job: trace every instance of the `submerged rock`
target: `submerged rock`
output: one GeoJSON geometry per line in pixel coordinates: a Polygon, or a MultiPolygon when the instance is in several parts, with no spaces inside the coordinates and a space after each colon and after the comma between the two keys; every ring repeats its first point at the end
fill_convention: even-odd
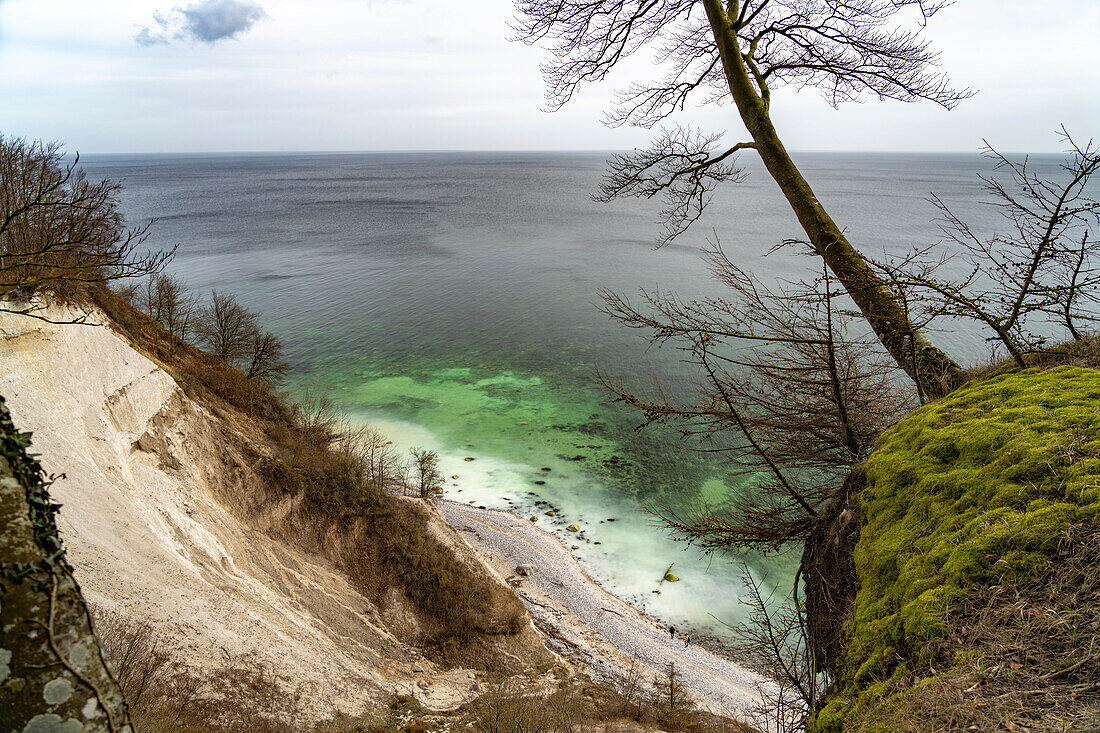
{"type": "Polygon", "coordinates": [[[580,528],[579,529],[579,525],[574,523],[575,524],[570,524],[566,529],[569,531],[574,532],[578,532],[580,528]]]}

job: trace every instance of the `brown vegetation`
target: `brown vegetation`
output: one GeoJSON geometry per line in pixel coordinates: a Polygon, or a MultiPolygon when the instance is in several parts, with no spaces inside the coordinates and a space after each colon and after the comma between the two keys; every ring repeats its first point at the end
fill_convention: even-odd
{"type": "Polygon", "coordinates": [[[147,237],[149,225],[126,229],[119,207],[119,184],[105,179],[95,183],[88,181],[78,165],[79,158],[66,165],[59,145],[0,136],[0,296],[19,290],[26,293],[45,285],[57,287],[74,282],[99,282],[157,274],[171,256],[171,251],[145,252],[142,246],[147,237]]]}
{"type": "MultiPolygon", "coordinates": [[[[523,676],[499,677],[488,680],[486,693],[457,711],[443,714],[426,712],[412,698],[397,696],[382,715],[370,713],[357,720],[342,716],[317,726],[318,733],[406,733],[464,729],[482,733],[644,733],[651,731],[710,733],[755,733],[755,729],[743,723],[693,709],[685,700],[674,696],[674,708],[668,704],[669,686],[667,677],[652,680],[652,686],[641,686],[630,699],[620,691],[594,682],[583,674],[570,677],[558,674],[551,677],[531,678],[523,676]]],[[[673,677],[673,695],[680,694],[673,677]]]]}
{"type": "Polygon", "coordinates": [[[1084,733],[1100,727],[1100,587],[1100,531],[1095,527],[1071,527],[1060,537],[1058,553],[1041,575],[1022,583],[1003,583],[983,588],[947,616],[952,633],[935,644],[929,665],[905,678],[890,681],[885,692],[903,691],[888,708],[873,709],[873,716],[856,714],[848,719],[845,730],[866,731],[888,729],[902,733],[918,733],[929,730],[984,730],[1033,731],[1037,733],[1084,733]]]}
{"type": "Polygon", "coordinates": [[[173,662],[149,627],[113,612],[95,611],[93,615],[106,660],[117,679],[124,695],[136,733],[202,733],[215,730],[230,733],[293,733],[305,727],[299,716],[300,693],[290,690],[248,654],[234,657],[225,655],[208,670],[189,669],[173,662]]]}

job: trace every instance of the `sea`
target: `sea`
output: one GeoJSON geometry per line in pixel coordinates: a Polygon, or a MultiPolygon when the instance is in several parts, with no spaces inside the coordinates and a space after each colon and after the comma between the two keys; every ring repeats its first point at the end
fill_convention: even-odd
{"type": "MultiPolygon", "coordinates": [[[[792,245],[769,254],[775,244],[802,235],[787,203],[757,160],[742,156],[748,180],[718,189],[703,219],[673,243],[657,248],[659,200],[593,201],[609,154],[585,152],[370,152],[317,154],[101,155],[81,158],[88,175],[122,182],[122,208],[131,225],[154,220],[148,247],[179,247],[168,269],[205,298],[212,291],[231,292],[281,338],[292,369],[285,387],[292,398],[327,395],[351,421],[380,429],[402,454],[417,446],[439,452],[447,498],[530,516],[571,546],[587,572],[610,590],[668,624],[723,639],[748,615],[743,589],[746,572],[781,596],[790,586],[801,548],[765,555],[707,555],[665,530],[645,507],[658,502],[685,509],[704,501],[718,507],[749,478],[666,428],[640,428],[643,416],[613,401],[593,382],[596,369],[644,389],[661,379],[681,390],[691,379],[680,351],[650,345],[642,333],[620,327],[597,309],[603,288],[635,297],[641,289],[662,289],[686,298],[723,295],[700,252],[716,240],[738,265],[770,284],[814,278],[821,263],[792,245]],[[679,581],[660,583],[669,567],[679,581]]],[[[939,242],[938,212],[928,199],[934,193],[982,233],[1002,225],[979,176],[993,173],[992,163],[979,155],[804,153],[794,157],[827,209],[859,250],[880,257],[939,242]]],[[[968,364],[990,358],[984,335],[963,324],[946,323],[932,337],[957,359],[968,364]]],[[[1059,157],[1037,156],[1030,163],[1042,175],[1057,175],[1059,157]]]]}

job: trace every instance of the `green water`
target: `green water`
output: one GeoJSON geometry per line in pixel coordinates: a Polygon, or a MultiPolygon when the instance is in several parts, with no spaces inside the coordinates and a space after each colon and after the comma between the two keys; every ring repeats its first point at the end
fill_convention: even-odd
{"type": "Polygon", "coordinates": [[[294,391],[326,394],[357,423],[370,425],[382,431],[402,453],[415,446],[439,451],[447,499],[538,517],[538,527],[553,532],[572,548],[588,572],[611,590],[671,624],[723,637],[726,625],[742,619],[747,609],[738,601],[745,561],[758,576],[788,587],[797,557],[708,558],[660,530],[644,507],[655,501],[686,509],[702,499],[719,506],[737,487],[725,470],[703,454],[691,451],[671,432],[653,427],[636,431],[637,415],[615,406],[583,375],[549,378],[502,363],[469,365],[465,360],[389,360],[381,364],[361,356],[335,362],[327,357],[319,374],[295,380],[294,391]],[[670,563],[680,581],[658,585],[670,563]],[[565,530],[573,522],[581,525],[578,533],[565,530]]]}

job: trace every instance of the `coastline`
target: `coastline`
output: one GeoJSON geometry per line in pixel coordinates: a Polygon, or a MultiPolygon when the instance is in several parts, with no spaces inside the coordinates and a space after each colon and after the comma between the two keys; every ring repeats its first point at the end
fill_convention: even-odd
{"type": "Polygon", "coordinates": [[[443,498],[436,504],[451,526],[475,549],[485,564],[506,577],[553,650],[601,681],[620,684],[630,676],[639,677],[643,684],[668,675],[668,665],[673,663],[680,682],[691,692],[699,706],[711,712],[752,721],[754,709],[759,705],[761,689],[774,687],[775,683],[730,659],[678,637],[673,638],[667,627],[607,590],[585,572],[567,546],[558,537],[507,511],[479,508],[443,498]],[[518,565],[534,565],[537,569],[528,577],[518,577],[514,571],[518,565]]]}

